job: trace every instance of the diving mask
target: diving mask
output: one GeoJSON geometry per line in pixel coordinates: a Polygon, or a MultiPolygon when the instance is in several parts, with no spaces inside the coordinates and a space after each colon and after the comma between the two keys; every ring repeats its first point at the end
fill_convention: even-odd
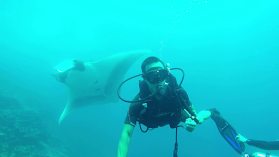
{"type": "Polygon", "coordinates": [[[159,69],[157,68],[153,70],[149,72],[148,72],[142,76],[150,83],[153,84],[158,83],[163,81],[169,77],[169,71],[165,69],[161,69],[161,68],[159,69]]]}

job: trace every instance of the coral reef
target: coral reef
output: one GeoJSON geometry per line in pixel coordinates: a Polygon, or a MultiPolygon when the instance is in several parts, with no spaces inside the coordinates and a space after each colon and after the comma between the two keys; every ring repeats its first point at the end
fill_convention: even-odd
{"type": "Polygon", "coordinates": [[[32,109],[27,108],[15,97],[9,94],[0,93],[0,157],[48,157],[52,156],[59,157],[63,157],[67,155],[65,155],[54,148],[50,146],[52,137],[51,133],[41,119],[40,114],[32,109]]]}

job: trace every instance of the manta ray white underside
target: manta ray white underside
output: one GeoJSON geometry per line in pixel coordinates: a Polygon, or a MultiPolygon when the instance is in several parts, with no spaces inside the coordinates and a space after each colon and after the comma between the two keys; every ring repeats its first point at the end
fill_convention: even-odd
{"type": "Polygon", "coordinates": [[[146,50],[138,50],[136,51],[124,52],[116,54],[95,62],[78,62],[75,60],[69,60],[56,67],[57,73],[52,75],[60,82],[64,83],[69,89],[69,95],[67,103],[65,108],[59,119],[59,124],[70,113],[76,109],[92,105],[97,105],[111,103],[118,101],[117,90],[129,68],[141,57],[151,52],[152,51],[146,50]]]}

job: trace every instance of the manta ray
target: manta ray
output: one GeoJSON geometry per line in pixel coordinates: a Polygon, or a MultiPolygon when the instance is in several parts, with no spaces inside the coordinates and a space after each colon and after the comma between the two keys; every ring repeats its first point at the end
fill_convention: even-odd
{"type": "Polygon", "coordinates": [[[68,60],[62,63],[55,68],[57,72],[52,74],[56,79],[58,81],[66,85],[69,89],[69,95],[66,106],[64,110],[59,119],[59,124],[69,114],[78,108],[82,108],[87,106],[104,104],[118,102],[117,89],[121,83],[126,73],[133,64],[135,62],[141,57],[151,52],[152,51],[146,50],[138,50],[136,51],[124,52],[115,54],[108,57],[95,62],[84,62],[73,59],[72,60],[68,60]]]}

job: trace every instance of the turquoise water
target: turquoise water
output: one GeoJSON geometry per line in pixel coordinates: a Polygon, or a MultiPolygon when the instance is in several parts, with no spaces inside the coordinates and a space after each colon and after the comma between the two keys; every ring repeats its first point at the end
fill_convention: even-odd
{"type": "MultiPolygon", "coordinates": [[[[197,111],[214,107],[218,109],[222,114],[241,134],[250,138],[270,140],[277,140],[279,136],[278,119],[279,85],[278,81],[279,61],[279,1],[275,0],[267,1],[203,1],[199,0],[175,1],[29,1],[4,0],[0,2],[0,88],[5,97],[20,99],[22,105],[32,109],[37,120],[32,120],[25,126],[31,126],[38,124],[44,133],[50,132],[49,140],[37,137],[34,142],[28,145],[35,145],[34,150],[45,152],[45,156],[50,156],[51,152],[56,152],[57,157],[58,151],[69,157],[84,156],[112,157],[116,155],[118,145],[128,104],[120,102],[113,104],[94,106],[78,110],[68,116],[59,127],[57,121],[65,106],[68,94],[66,86],[56,81],[51,75],[55,66],[66,59],[73,58],[85,61],[96,61],[113,54],[121,52],[139,49],[152,49],[152,55],[159,57],[173,67],[179,67],[183,69],[186,75],[183,86],[187,91],[197,111]]],[[[204,157],[234,157],[238,155],[221,137],[213,121],[209,119],[191,133],[179,129],[179,156],[204,157]]],[[[133,135],[128,156],[138,157],[143,156],[172,156],[175,131],[171,130],[168,126],[154,130],[145,134],[141,133],[137,125],[133,135]]],[[[140,65],[143,58],[132,66],[125,77],[126,78],[140,73],[140,65]]],[[[134,90],[123,90],[123,94],[131,100],[138,91],[137,81],[135,81],[134,90]]],[[[11,152],[20,145],[28,144],[14,143],[5,145],[5,152],[11,152]]],[[[263,151],[247,146],[247,152],[263,151]]],[[[18,134],[14,133],[22,141],[27,140],[18,134]]],[[[21,114],[27,110],[19,108],[21,114]]],[[[17,130],[12,125],[9,130],[17,130]]],[[[279,154],[272,150],[271,154],[279,154]]],[[[180,74],[174,73],[179,78],[180,74]]],[[[0,124],[3,129],[4,123],[0,124]]]]}

